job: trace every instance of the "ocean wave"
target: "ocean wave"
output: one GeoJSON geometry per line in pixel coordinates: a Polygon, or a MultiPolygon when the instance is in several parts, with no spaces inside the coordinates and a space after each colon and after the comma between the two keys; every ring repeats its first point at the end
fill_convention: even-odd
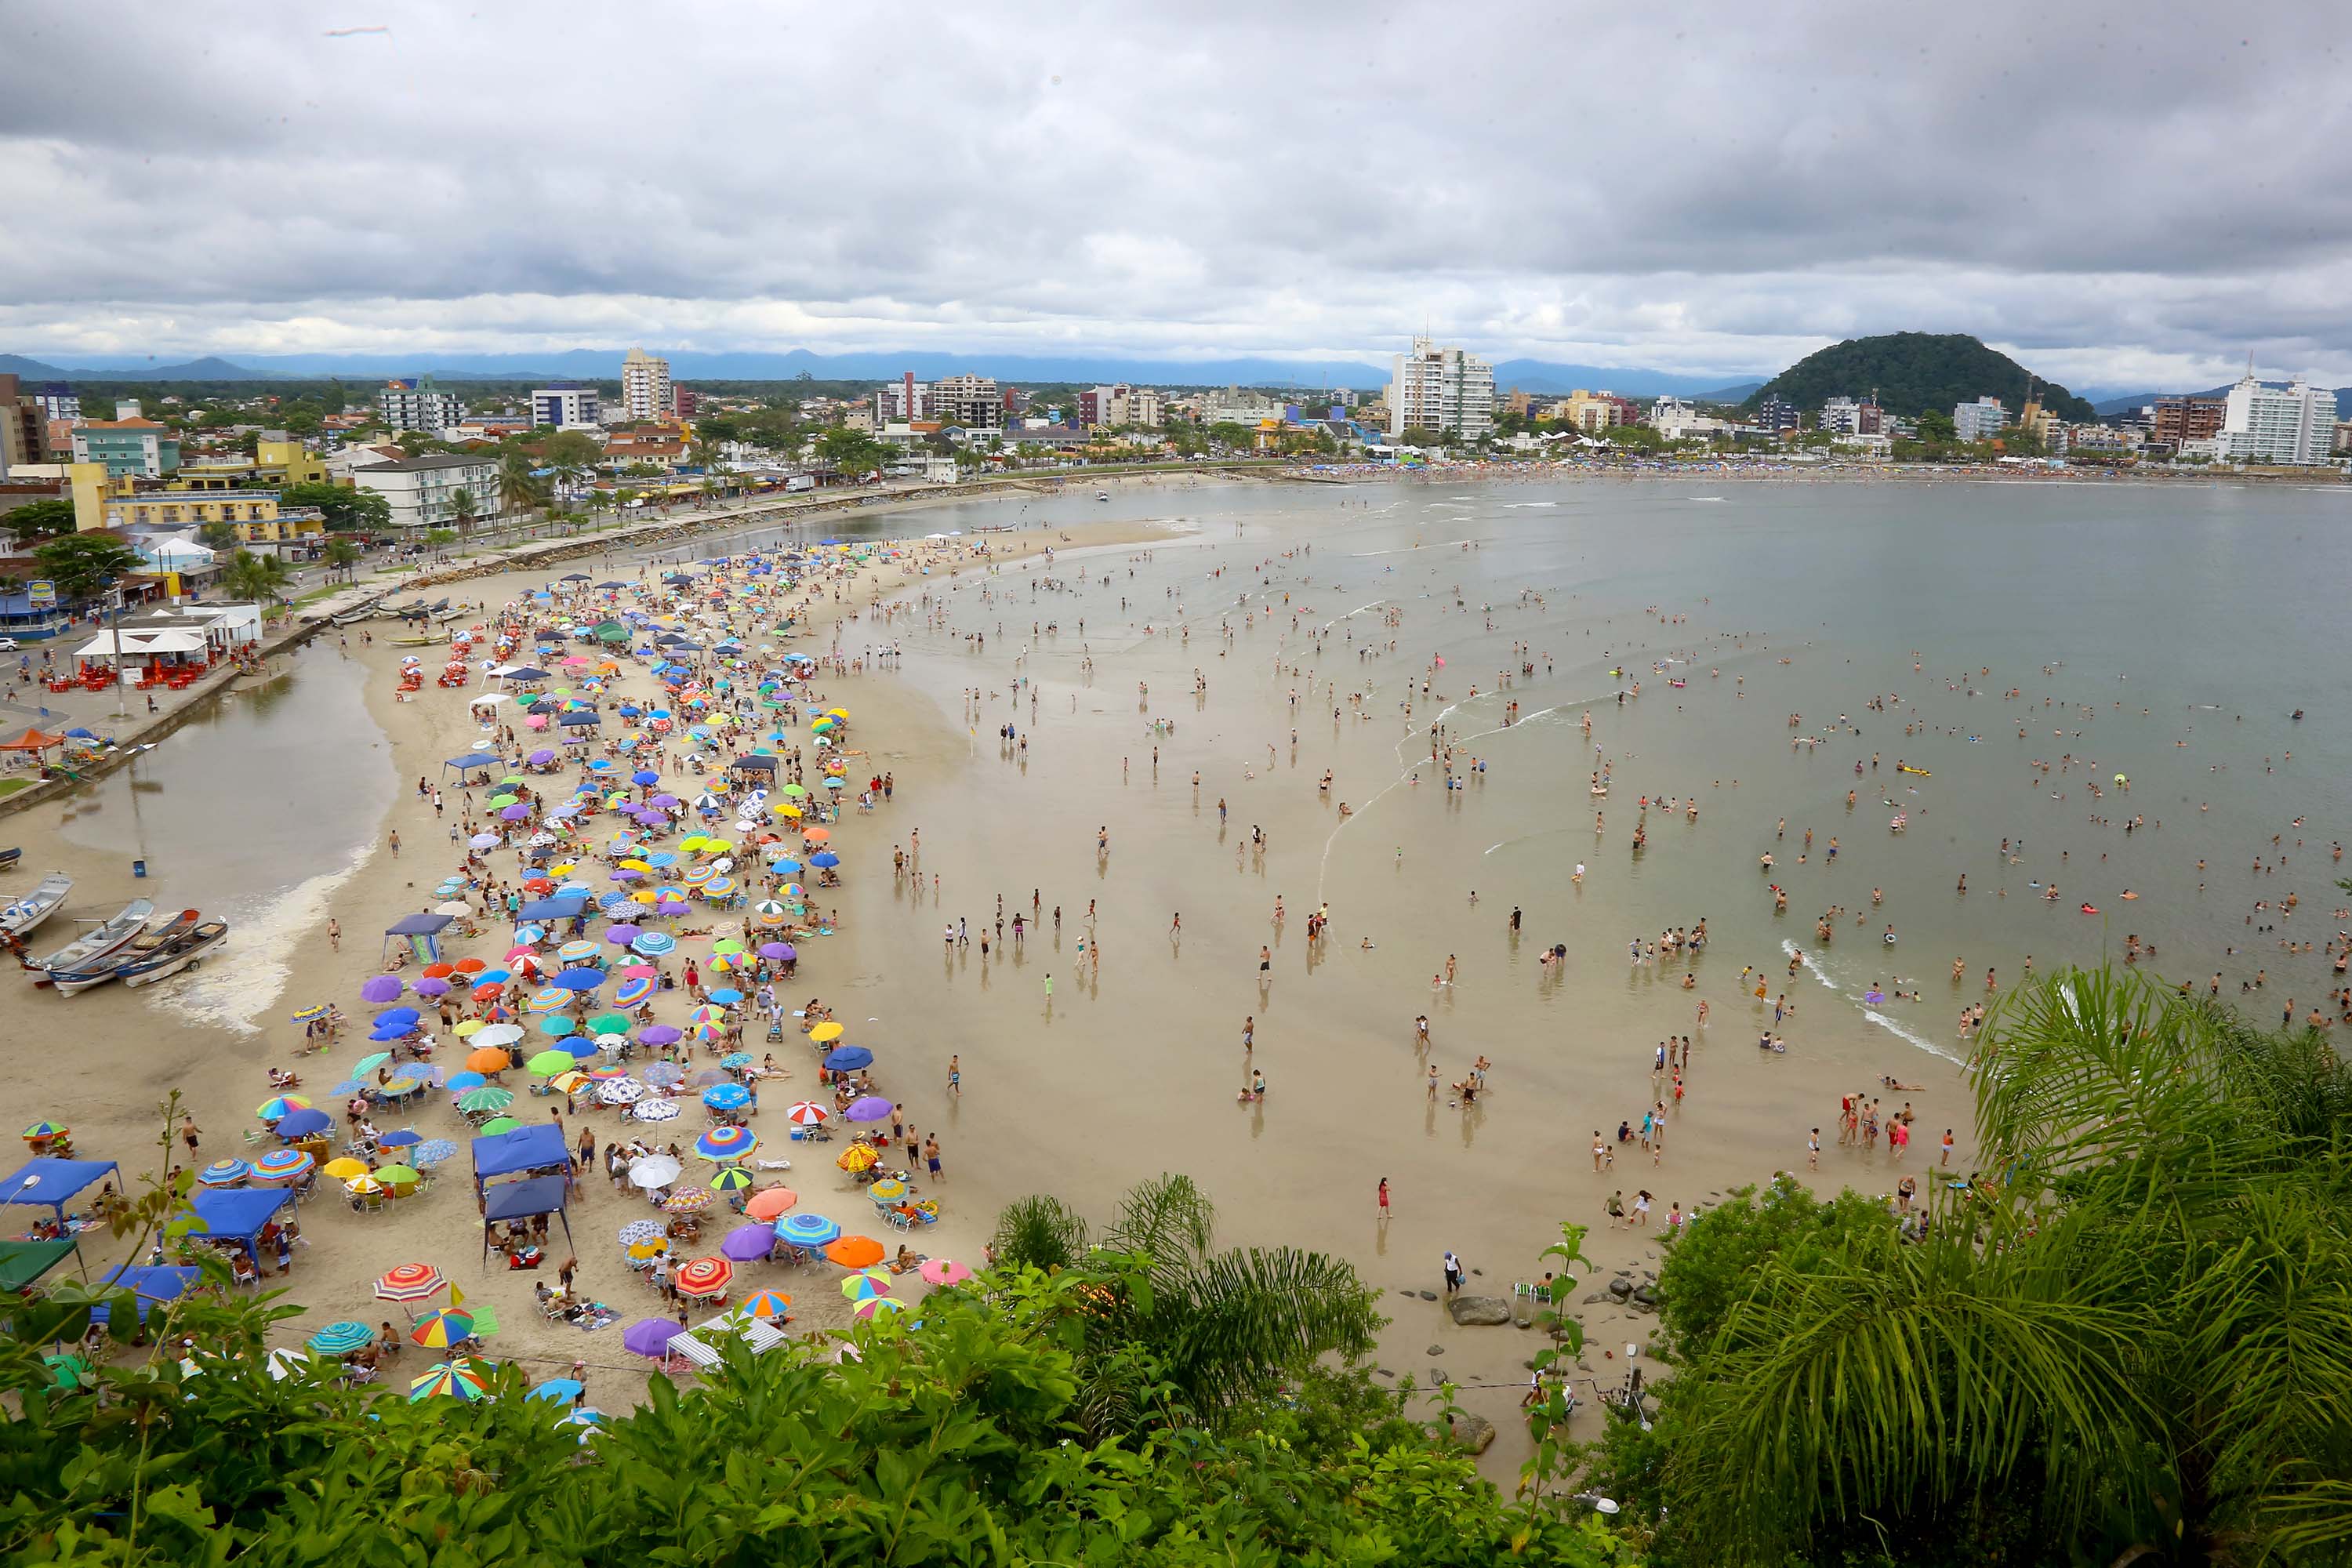
{"type": "Polygon", "coordinates": [[[260,1034],[259,1018],[278,1005],[292,976],[291,954],[301,937],[323,926],[331,910],[334,895],[355,876],[377,847],[371,839],[340,869],[317,874],[252,906],[234,906],[228,912],[233,932],[222,958],[164,983],[153,994],[158,1004],[193,1022],[243,1035],[260,1034]]]}

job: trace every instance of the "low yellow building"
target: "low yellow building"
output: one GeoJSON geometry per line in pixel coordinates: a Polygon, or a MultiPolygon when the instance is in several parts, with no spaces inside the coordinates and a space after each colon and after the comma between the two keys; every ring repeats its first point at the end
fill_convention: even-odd
{"type": "Polygon", "coordinates": [[[277,485],[329,481],[323,466],[295,442],[263,442],[252,463],[202,464],[187,468],[163,486],[142,485],[128,478],[108,476],[104,463],[72,463],[68,470],[79,531],[117,527],[187,528],[222,522],[236,528],[240,544],[281,543],[316,538],[327,532],[323,515],[316,508],[282,506],[277,485]]]}
{"type": "Polygon", "coordinates": [[[322,459],[307,450],[298,440],[258,441],[254,458],[227,459],[202,458],[184,460],[166,488],[198,490],[242,490],[272,489],[293,484],[331,482],[331,478],[322,459]]]}

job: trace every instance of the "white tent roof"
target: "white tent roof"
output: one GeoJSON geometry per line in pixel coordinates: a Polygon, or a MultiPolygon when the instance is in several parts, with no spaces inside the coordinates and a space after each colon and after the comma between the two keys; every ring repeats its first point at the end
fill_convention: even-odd
{"type": "MultiPolygon", "coordinates": [[[[162,630],[147,631],[125,630],[121,635],[121,651],[128,657],[202,651],[207,647],[207,640],[201,633],[180,630],[162,630]]],[[[113,658],[117,653],[114,634],[103,631],[87,644],[75,650],[74,657],[79,658],[113,658]]]]}

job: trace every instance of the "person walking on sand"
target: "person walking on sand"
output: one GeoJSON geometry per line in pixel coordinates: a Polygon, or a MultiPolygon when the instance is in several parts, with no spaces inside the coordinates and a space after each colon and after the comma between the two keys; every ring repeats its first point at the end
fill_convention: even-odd
{"type": "Polygon", "coordinates": [[[393,857],[398,858],[400,852],[400,836],[395,828],[390,832],[388,839],[390,851],[393,857]]]}
{"type": "Polygon", "coordinates": [[[340,926],[338,921],[331,917],[327,923],[327,934],[331,951],[340,952],[340,926]]]}
{"type": "Polygon", "coordinates": [[[1391,1216],[1391,1193],[1389,1180],[1384,1175],[1379,1181],[1377,1192],[1377,1219],[1385,1224],[1391,1216]]]}
{"type": "Polygon", "coordinates": [[[1445,1296],[1450,1299],[1458,1293],[1463,1287],[1465,1272],[1461,1261],[1454,1251],[1448,1249],[1444,1253],[1443,1265],[1445,1296]]]}

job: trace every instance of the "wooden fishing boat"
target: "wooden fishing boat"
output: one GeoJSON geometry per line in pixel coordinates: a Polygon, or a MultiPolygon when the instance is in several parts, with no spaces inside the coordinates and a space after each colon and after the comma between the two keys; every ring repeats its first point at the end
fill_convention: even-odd
{"type": "Polygon", "coordinates": [[[127,974],[134,966],[152,963],[177,951],[198,929],[201,915],[194,910],[184,910],[165,924],[141,931],[117,951],[70,968],[56,967],[48,972],[47,980],[61,995],[71,996],[127,974]]]}
{"type": "Polygon", "coordinates": [[[99,923],[66,945],[44,956],[23,960],[26,968],[42,974],[53,970],[74,971],[91,965],[131,942],[144,931],[155,910],[152,900],[141,899],[130,901],[115,917],[99,923]]]}
{"type": "Polygon", "coordinates": [[[170,952],[129,966],[121,975],[126,986],[138,987],[199,966],[206,955],[226,942],[230,928],[226,921],[207,921],[176,940],[170,952]]]}
{"type": "Polygon", "coordinates": [[[0,908],[0,931],[19,939],[28,934],[53,915],[69,894],[74,884],[72,877],[61,872],[50,872],[35,889],[0,908]]]}

